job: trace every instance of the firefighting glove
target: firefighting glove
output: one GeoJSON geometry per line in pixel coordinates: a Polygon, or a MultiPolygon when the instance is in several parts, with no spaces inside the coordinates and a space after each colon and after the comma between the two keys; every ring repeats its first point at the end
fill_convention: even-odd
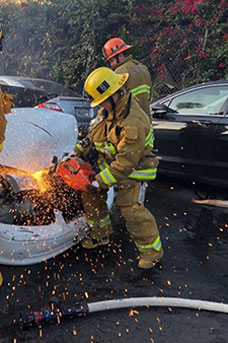
{"type": "Polygon", "coordinates": [[[92,148],[86,153],[84,155],[85,160],[87,161],[92,165],[96,163],[98,158],[98,152],[94,146],[92,146],[92,148]]]}

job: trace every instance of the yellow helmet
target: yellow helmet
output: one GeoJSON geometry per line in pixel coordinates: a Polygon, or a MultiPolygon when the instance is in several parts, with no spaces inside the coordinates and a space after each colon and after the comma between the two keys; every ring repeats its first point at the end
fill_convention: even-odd
{"type": "Polygon", "coordinates": [[[119,74],[116,73],[110,69],[105,67],[100,67],[92,72],[87,78],[84,86],[85,90],[93,99],[92,104],[91,102],[91,107],[94,107],[100,104],[107,99],[123,86],[129,77],[129,73],[119,74]]]}

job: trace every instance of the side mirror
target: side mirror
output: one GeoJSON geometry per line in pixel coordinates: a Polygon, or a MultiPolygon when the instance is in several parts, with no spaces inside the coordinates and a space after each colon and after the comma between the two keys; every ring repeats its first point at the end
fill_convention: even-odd
{"type": "Polygon", "coordinates": [[[163,117],[167,114],[168,108],[166,105],[162,104],[156,104],[151,107],[151,111],[152,117],[156,118],[163,117]]]}

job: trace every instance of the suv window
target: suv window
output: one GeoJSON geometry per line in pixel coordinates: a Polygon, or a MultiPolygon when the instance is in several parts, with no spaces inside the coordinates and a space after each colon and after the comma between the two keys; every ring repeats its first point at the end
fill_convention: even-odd
{"type": "Polygon", "coordinates": [[[176,97],[172,99],[170,105],[169,103],[169,108],[174,111],[178,113],[186,115],[190,114],[211,115],[220,113],[222,106],[228,97],[228,86],[210,86],[207,87],[191,91],[182,95],[176,97]]]}

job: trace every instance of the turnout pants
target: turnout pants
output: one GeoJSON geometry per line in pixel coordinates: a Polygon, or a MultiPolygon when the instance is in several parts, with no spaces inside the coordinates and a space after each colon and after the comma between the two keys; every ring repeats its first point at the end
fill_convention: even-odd
{"type": "Polygon", "coordinates": [[[128,231],[133,239],[142,257],[145,254],[149,254],[149,258],[153,260],[160,256],[162,247],[161,248],[161,243],[157,225],[154,217],[149,210],[146,209],[144,205],[144,199],[146,190],[145,183],[140,183],[136,181],[127,180],[122,182],[118,185],[116,197],[116,203],[120,208],[122,216],[126,219],[126,227],[128,231]]]}
{"type": "Polygon", "coordinates": [[[107,191],[102,191],[97,193],[82,192],[82,200],[88,224],[91,230],[90,235],[93,239],[99,240],[109,236],[109,233],[112,233],[112,226],[107,206],[107,191]]]}
{"type": "MultiPolygon", "coordinates": [[[[122,216],[125,218],[126,223],[126,227],[133,239],[141,255],[150,253],[149,254],[151,260],[156,259],[161,253],[162,248],[157,225],[154,217],[144,206],[144,200],[142,188],[145,185],[133,180],[124,180],[117,185],[116,192],[116,203],[120,208],[122,216]]],[[[97,239],[107,237],[109,234],[108,226],[110,222],[106,203],[107,197],[107,193],[102,191],[101,193],[83,193],[82,199],[88,222],[91,228],[91,237],[97,239]]]]}

